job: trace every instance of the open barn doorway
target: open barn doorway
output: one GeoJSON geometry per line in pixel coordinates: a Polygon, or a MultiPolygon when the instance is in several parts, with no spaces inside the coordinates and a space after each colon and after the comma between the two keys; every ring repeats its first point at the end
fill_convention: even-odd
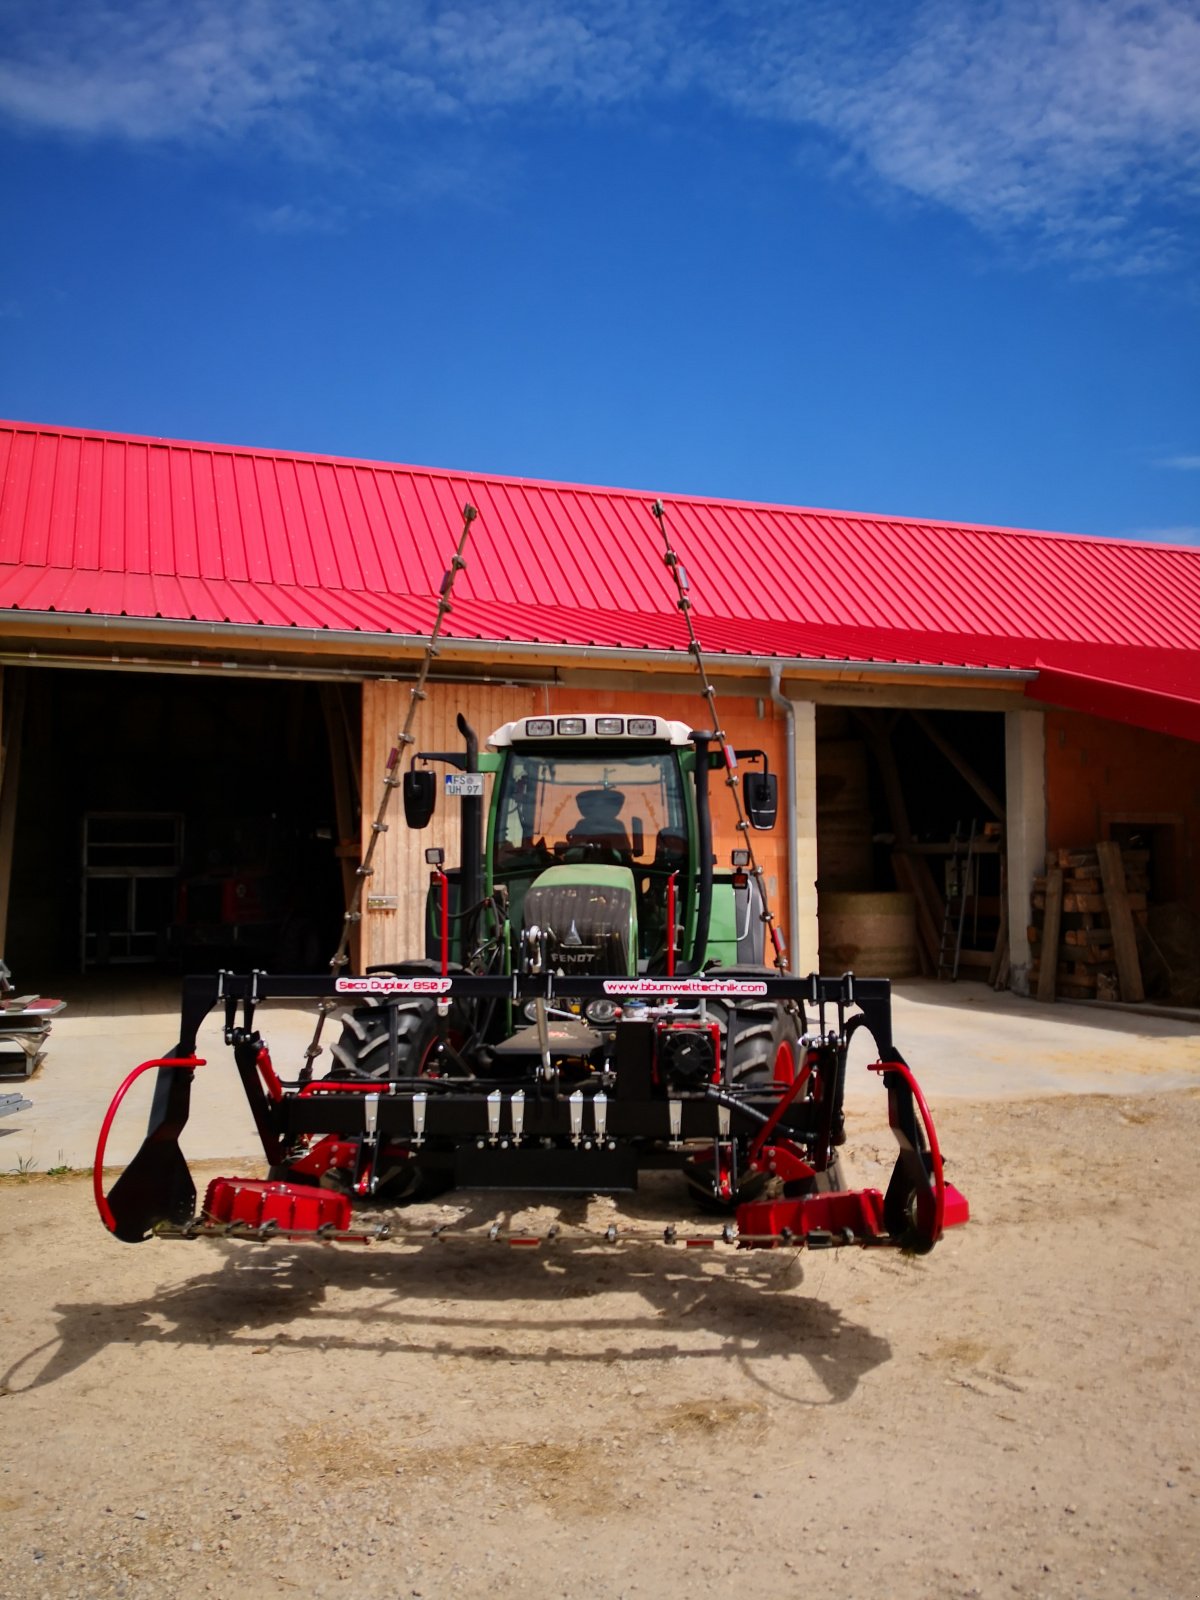
{"type": "Polygon", "coordinates": [[[346,877],[357,863],[360,714],[358,686],[234,676],[46,668],[24,670],[22,747],[11,856],[5,950],[9,964],[44,985],[49,974],[142,977],[153,971],[208,971],[225,966],[311,971],[325,965],[339,938],[346,877]]]}
{"type": "Polygon", "coordinates": [[[822,968],[898,977],[921,974],[1001,981],[1007,950],[1005,826],[1005,726],[1001,712],[817,707],[818,912],[822,968]]]}

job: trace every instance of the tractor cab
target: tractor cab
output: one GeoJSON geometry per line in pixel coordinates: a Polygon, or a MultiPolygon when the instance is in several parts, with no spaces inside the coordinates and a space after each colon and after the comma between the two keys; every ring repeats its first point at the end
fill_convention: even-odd
{"type": "Polygon", "coordinates": [[[504,891],[512,929],[542,928],[555,943],[555,965],[579,968],[594,955],[603,970],[645,973],[664,969],[671,938],[677,951],[688,932],[686,911],[695,897],[696,865],[694,803],[688,804],[695,750],[687,726],[656,717],[577,716],[521,719],[497,730],[487,742],[500,754],[486,853],[492,888],[504,891]]]}
{"type": "MultiPolygon", "coordinates": [[[[427,906],[426,955],[435,959],[441,952],[441,885],[448,896],[451,959],[469,966],[520,972],[546,958],[557,971],[647,974],[763,960],[763,920],[760,886],[733,862],[730,870],[714,871],[708,775],[725,760],[712,735],[661,717],[578,714],[519,718],[494,731],[484,752],[461,715],[462,752],[418,752],[404,782],[406,820],[413,829],[427,826],[435,810],[437,783],[428,763],[437,762],[459,769],[446,788],[461,797],[461,866],[436,875],[427,906]],[[494,779],[485,812],[484,777],[494,779]]],[[[776,783],[762,751],[735,752],[764,771],[747,771],[742,782],[750,827],[771,827],[775,819],[776,783]]]]}

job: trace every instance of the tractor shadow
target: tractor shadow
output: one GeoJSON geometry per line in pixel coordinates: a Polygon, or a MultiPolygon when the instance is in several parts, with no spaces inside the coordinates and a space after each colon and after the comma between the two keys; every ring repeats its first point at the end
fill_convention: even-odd
{"type": "MultiPolygon", "coordinates": [[[[578,1246],[561,1241],[530,1251],[499,1244],[438,1242],[426,1237],[399,1250],[386,1243],[357,1250],[338,1246],[204,1242],[190,1245],[220,1265],[140,1300],[59,1303],[57,1335],[0,1373],[0,1391],[20,1392],[56,1383],[111,1347],[125,1345],[256,1351],[293,1359],[326,1357],[331,1352],[440,1357],[468,1363],[552,1363],[564,1370],[668,1358],[733,1365],[775,1398],[806,1406],[844,1403],[864,1375],[892,1358],[889,1342],[800,1287],[805,1273],[796,1252],[718,1252],[666,1245],[578,1246]],[[818,1382],[818,1398],[797,1399],[792,1382],[781,1388],[779,1361],[804,1362],[818,1382]]],[[[462,1226],[485,1226],[506,1215],[500,1195],[455,1206],[462,1226]]],[[[565,1225],[580,1220],[587,1202],[566,1201],[554,1209],[565,1225]]],[[[656,1206],[638,1198],[635,1209],[653,1222],[656,1206]]],[[[809,1274],[822,1283],[822,1257],[808,1260],[809,1274]]],[[[188,1249],[189,1245],[150,1244],[147,1249],[188,1249]]]]}

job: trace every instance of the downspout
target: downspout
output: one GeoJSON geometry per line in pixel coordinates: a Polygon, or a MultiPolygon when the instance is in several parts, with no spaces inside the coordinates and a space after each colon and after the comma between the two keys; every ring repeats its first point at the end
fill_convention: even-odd
{"type": "Polygon", "coordinates": [[[795,788],[796,741],[795,722],[795,709],[792,701],[782,693],[782,665],[772,665],[769,670],[771,701],[783,710],[785,717],[785,739],[787,782],[787,867],[789,924],[789,943],[786,955],[786,967],[788,971],[795,971],[793,953],[798,937],[799,921],[798,848],[798,827],[795,788]]]}

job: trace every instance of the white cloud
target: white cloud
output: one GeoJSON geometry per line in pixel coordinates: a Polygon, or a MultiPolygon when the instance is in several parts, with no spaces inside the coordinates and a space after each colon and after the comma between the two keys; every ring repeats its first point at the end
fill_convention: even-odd
{"type": "Polygon", "coordinates": [[[67,132],[116,135],[134,141],[239,134],[294,111],[334,120],[385,111],[397,117],[461,114],[469,110],[534,102],[612,103],[640,93],[660,55],[655,9],[619,0],[558,5],[540,0],[465,0],[459,8],[402,0],[347,5],[336,0],[247,0],[130,0],[119,7],[53,0],[35,13],[11,0],[12,21],[8,59],[0,62],[0,109],[20,122],[67,132]]]}
{"type": "Polygon", "coordinates": [[[895,9],[863,10],[852,47],[836,29],[806,42],[778,31],[764,33],[735,90],[727,65],[715,64],[713,76],[755,114],[816,123],[842,140],[853,161],[878,179],[957,212],[987,233],[1033,235],[1043,249],[1103,270],[1143,273],[1174,263],[1182,247],[1173,221],[1152,208],[1194,205],[1200,188],[1200,12],[1178,0],[922,0],[897,25],[895,9]]]}
{"type": "Polygon", "coordinates": [[[1142,541],[1172,544],[1200,544],[1200,525],[1177,525],[1165,527],[1136,529],[1125,537],[1142,541]]]}
{"type": "Polygon", "coordinates": [[[1142,274],[1181,264],[1186,250],[1178,218],[1200,200],[1200,13],[1192,0],[865,0],[835,0],[577,0],[358,0],[125,0],[124,5],[53,0],[34,9],[22,0],[0,0],[0,29],[11,41],[0,69],[0,111],[26,125],[84,136],[106,135],[141,141],[271,135],[295,154],[328,156],[357,125],[387,119],[397,140],[419,119],[476,120],[520,110],[601,109],[700,91],[729,109],[822,135],[838,171],[947,208],[990,236],[1068,259],[1093,272],[1142,274]]]}
{"type": "Polygon", "coordinates": [[[1157,464],[1164,468],[1183,471],[1200,471],[1200,455],[1181,455],[1160,460],[1157,464]]]}
{"type": "Polygon", "coordinates": [[[282,235],[337,232],[343,224],[344,215],[340,208],[299,205],[287,202],[256,212],[252,218],[253,226],[262,233],[282,235]]]}

